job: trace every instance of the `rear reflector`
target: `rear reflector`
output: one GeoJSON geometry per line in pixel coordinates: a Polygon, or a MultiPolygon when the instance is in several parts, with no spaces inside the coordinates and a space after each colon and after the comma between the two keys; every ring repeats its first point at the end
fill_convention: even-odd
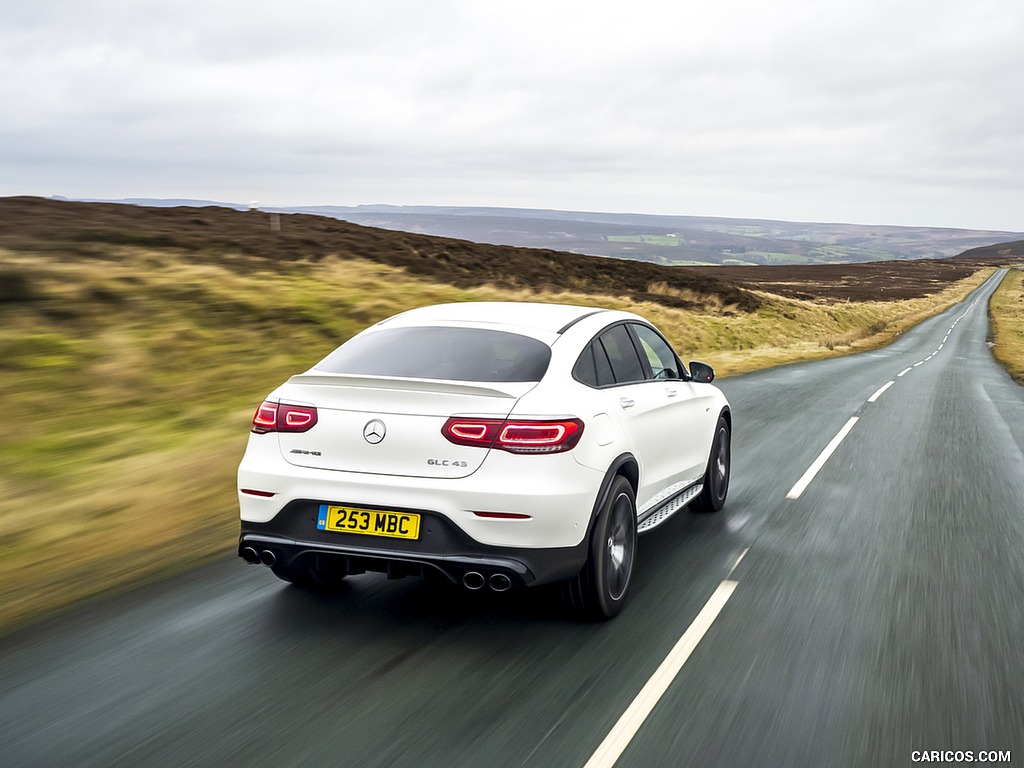
{"type": "Polygon", "coordinates": [[[474,511],[473,514],[478,517],[492,519],[526,520],[533,518],[530,515],[518,513],[494,512],[488,512],[474,511]]]}
{"type": "Polygon", "coordinates": [[[451,442],[460,445],[499,449],[514,453],[552,453],[570,450],[578,443],[584,428],[583,422],[577,418],[563,419],[497,419],[450,417],[442,428],[442,435],[451,442]]]}
{"type": "Polygon", "coordinates": [[[241,493],[254,496],[267,498],[275,496],[275,492],[264,491],[252,489],[244,489],[240,489],[241,493]]]}
{"type": "Polygon", "coordinates": [[[298,433],[307,431],[317,424],[317,408],[310,406],[301,406],[265,401],[259,407],[253,417],[251,432],[259,434],[263,434],[271,432],[285,432],[298,433]]]}

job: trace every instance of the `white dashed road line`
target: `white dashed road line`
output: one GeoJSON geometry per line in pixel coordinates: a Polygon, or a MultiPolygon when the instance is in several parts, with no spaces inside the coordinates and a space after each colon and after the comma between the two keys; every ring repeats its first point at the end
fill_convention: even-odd
{"type": "Polygon", "coordinates": [[[787,499],[798,499],[816,475],[828,460],[859,419],[859,417],[851,417],[840,431],[825,448],[787,495],[787,499]]]}
{"type": "MultiPolygon", "coordinates": [[[[800,479],[787,494],[787,499],[798,499],[859,419],[855,416],[851,418],[821,453],[800,479]]],[[[897,374],[896,378],[902,378],[914,369],[933,359],[943,348],[959,321],[965,317],[974,307],[979,299],[975,299],[962,315],[956,318],[947,332],[942,342],[934,352],[924,359],[907,367],[897,374]]],[[[896,383],[895,378],[882,386],[868,398],[867,403],[875,403],[881,395],[896,383]]]]}
{"type": "Polygon", "coordinates": [[[879,397],[888,389],[895,384],[895,380],[892,380],[887,383],[881,387],[868,399],[867,403],[872,403],[876,402],[879,397]]]}
{"type": "Polygon", "coordinates": [[[588,761],[584,768],[612,768],[648,716],[675,678],[693,651],[717,617],[737,586],[737,581],[725,580],[719,586],[691,624],[588,761]]]}
{"type": "Polygon", "coordinates": [[[727,579],[731,577],[733,572],[737,569],[740,564],[749,551],[749,547],[745,548],[734,563],[727,575],[727,579]]]}

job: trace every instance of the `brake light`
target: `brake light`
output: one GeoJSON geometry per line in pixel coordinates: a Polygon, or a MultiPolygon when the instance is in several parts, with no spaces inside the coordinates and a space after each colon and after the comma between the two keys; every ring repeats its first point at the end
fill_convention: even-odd
{"type": "Polygon", "coordinates": [[[317,422],[317,408],[310,406],[301,406],[277,403],[265,401],[259,407],[253,417],[251,432],[259,434],[263,434],[271,432],[287,432],[296,433],[305,432],[312,428],[317,422]]]}
{"type": "Polygon", "coordinates": [[[579,442],[585,425],[578,419],[491,419],[450,417],[442,428],[442,435],[451,442],[460,445],[499,449],[514,453],[553,453],[571,450],[579,442]]]}
{"type": "Polygon", "coordinates": [[[451,442],[461,445],[467,445],[485,447],[491,447],[505,422],[501,420],[483,419],[460,419],[453,417],[447,421],[442,429],[444,436],[451,442]]]}

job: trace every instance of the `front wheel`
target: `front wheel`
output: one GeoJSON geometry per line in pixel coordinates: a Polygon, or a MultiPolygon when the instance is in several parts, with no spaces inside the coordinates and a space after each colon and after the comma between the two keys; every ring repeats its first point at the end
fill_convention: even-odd
{"type": "Polygon", "coordinates": [[[595,521],[591,535],[588,560],[581,573],[567,585],[571,603],[587,617],[600,620],[612,618],[619,613],[624,605],[634,565],[636,546],[636,512],[633,487],[623,476],[617,476],[612,484],[607,498],[595,521]]]}
{"type": "Polygon", "coordinates": [[[703,490],[691,506],[694,511],[704,513],[718,512],[725,504],[729,486],[731,466],[731,432],[727,421],[723,415],[717,423],[706,470],[703,481],[703,490]]]}

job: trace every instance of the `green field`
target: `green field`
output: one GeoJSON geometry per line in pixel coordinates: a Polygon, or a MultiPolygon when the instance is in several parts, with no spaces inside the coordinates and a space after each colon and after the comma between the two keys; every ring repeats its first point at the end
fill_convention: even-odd
{"type": "Polygon", "coordinates": [[[761,263],[794,264],[811,263],[817,260],[811,257],[794,254],[752,251],[749,251],[744,254],[745,257],[756,257],[761,263]]]}
{"type": "Polygon", "coordinates": [[[642,234],[644,235],[616,236],[610,235],[606,237],[607,241],[619,243],[631,243],[671,247],[677,247],[680,243],[679,238],[675,235],[642,234]]]}

